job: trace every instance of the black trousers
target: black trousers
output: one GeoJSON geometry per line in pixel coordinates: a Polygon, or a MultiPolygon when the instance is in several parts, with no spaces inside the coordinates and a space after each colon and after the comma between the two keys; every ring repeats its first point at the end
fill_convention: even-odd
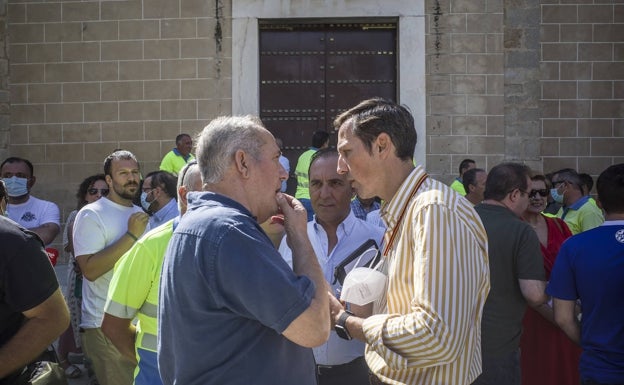
{"type": "Polygon", "coordinates": [[[318,385],[368,385],[369,381],[368,376],[369,371],[366,363],[364,357],[359,357],[348,363],[340,365],[333,365],[329,366],[323,365],[317,365],[317,371],[318,385]]]}

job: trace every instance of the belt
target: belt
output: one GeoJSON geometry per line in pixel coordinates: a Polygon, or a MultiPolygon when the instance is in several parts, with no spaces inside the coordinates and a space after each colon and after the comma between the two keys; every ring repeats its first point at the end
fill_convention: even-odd
{"type": "Polygon", "coordinates": [[[316,365],[317,370],[317,374],[320,376],[343,375],[352,372],[353,368],[361,366],[364,359],[363,356],[355,359],[350,362],[344,364],[336,365],[316,365]]]}

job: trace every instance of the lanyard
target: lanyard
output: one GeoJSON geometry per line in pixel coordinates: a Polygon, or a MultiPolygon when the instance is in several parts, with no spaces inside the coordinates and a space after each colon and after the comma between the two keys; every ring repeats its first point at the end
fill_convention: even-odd
{"type": "Polygon", "coordinates": [[[383,255],[386,256],[390,250],[398,233],[398,230],[403,220],[410,202],[416,194],[418,190],[424,182],[428,177],[428,176],[425,172],[419,179],[413,188],[404,206],[401,211],[396,224],[393,229],[384,248],[383,255]]]}

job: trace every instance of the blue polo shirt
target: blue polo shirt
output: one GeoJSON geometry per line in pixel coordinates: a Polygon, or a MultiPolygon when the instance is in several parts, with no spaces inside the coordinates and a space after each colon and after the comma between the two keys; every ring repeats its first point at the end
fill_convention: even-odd
{"type": "Polygon", "coordinates": [[[293,343],[281,334],[292,322],[309,307],[315,291],[314,283],[306,276],[296,276],[279,254],[256,220],[246,208],[230,198],[210,192],[189,193],[189,207],[173,234],[166,253],[162,270],[158,316],[159,328],[158,333],[159,369],[164,384],[206,385],[213,384],[286,384],[311,385],[316,384],[314,360],[312,350],[293,343]]]}

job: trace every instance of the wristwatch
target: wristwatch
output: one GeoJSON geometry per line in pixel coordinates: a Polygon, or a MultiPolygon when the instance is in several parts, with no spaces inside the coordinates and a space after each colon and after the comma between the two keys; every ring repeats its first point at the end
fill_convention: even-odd
{"type": "Polygon", "coordinates": [[[340,338],[347,340],[351,340],[352,338],[348,331],[346,327],[346,321],[349,317],[353,315],[353,313],[347,310],[345,310],[341,315],[337,321],[334,328],[335,331],[340,338]]]}

